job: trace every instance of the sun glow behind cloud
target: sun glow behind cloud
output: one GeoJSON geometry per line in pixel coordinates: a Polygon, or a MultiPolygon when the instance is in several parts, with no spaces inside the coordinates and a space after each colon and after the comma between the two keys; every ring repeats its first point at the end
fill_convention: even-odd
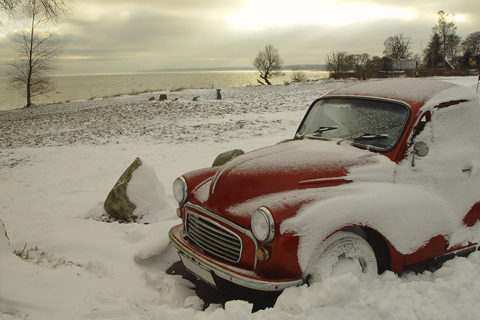
{"type": "Polygon", "coordinates": [[[259,30],[266,27],[279,27],[304,24],[325,25],[341,26],[359,22],[386,19],[397,19],[410,20],[415,17],[415,10],[408,8],[404,8],[384,6],[376,4],[364,3],[355,3],[351,2],[347,3],[329,1],[309,0],[246,0],[244,8],[240,11],[232,15],[227,17],[227,21],[233,26],[238,29],[247,30],[259,30]]]}

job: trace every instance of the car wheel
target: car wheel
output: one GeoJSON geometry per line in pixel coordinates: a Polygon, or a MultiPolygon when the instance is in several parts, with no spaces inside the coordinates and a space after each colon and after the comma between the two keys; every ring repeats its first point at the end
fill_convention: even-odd
{"type": "Polygon", "coordinates": [[[352,273],[362,279],[370,280],[378,274],[377,260],[373,249],[365,239],[354,233],[341,231],[334,234],[324,241],[315,251],[313,256],[304,273],[305,281],[309,284],[315,282],[319,282],[328,278],[348,273],[352,273]]]}

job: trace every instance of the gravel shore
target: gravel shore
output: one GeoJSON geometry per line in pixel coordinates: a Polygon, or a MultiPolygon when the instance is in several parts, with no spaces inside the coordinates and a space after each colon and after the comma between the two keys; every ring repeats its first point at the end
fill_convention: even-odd
{"type": "MultiPolygon", "coordinates": [[[[314,82],[274,86],[256,86],[222,89],[223,100],[216,100],[216,91],[207,89],[167,92],[168,100],[159,101],[159,92],[139,95],[86,101],[77,101],[61,104],[35,106],[27,109],[0,111],[0,148],[59,146],[78,144],[88,144],[99,145],[136,140],[173,143],[180,142],[205,141],[215,136],[216,141],[224,141],[245,131],[259,135],[279,127],[277,121],[286,121],[284,112],[305,112],[312,101],[328,91],[345,86],[350,82],[323,80],[314,82]],[[271,113],[279,113],[279,119],[271,121],[271,113]],[[269,120],[261,119],[264,113],[269,113],[269,120]]],[[[290,120],[297,124],[301,121],[301,116],[290,120]]]]}

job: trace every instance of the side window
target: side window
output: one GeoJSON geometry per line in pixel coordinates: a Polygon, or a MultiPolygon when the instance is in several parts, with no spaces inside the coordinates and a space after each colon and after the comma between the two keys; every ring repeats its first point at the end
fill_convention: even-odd
{"type": "Polygon", "coordinates": [[[423,132],[428,122],[429,123],[431,120],[431,115],[430,110],[422,115],[420,119],[417,123],[414,129],[413,134],[407,146],[407,148],[410,148],[415,142],[416,137],[421,133],[423,132]]]}
{"type": "Polygon", "coordinates": [[[423,131],[427,123],[431,121],[431,114],[430,112],[426,112],[421,118],[419,122],[417,124],[414,130],[414,133],[411,140],[412,140],[412,143],[416,137],[423,131]]]}

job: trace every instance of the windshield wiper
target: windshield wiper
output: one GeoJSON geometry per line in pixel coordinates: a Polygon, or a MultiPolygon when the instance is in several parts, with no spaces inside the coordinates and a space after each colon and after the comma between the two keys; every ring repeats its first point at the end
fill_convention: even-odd
{"type": "Polygon", "coordinates": [[[385,133],[380,134],[362,133],[364,134],[359,134],[348,137],[346,137],[342,139],[337,142],[337,145],[340,145],[343,141],[348,140],[368,140],[382,138],[380,139],[389,138],[389,135],[385,133]]]}
{"type": "Polygon", "coordinates": [[[330,140],[329,139],[318,136],[319,135],[324,132],[327,131],[338,129],[338,127],[336,126],[322,126],[310,134],[305,134],[297,135],[297,137],[299,140],[303,140],[305,137],[309,137],[317,139],[328,140],[330,140]]]}
{"type": "Polygon", "coordinates": [[[389,135],[384,133],[382,134],[376,134],[364,133],[364,134],[353,136],[355,137],[351,137],[355,140],[362,139],[369,139],[384,138],[388,138],[389,136],[389,135]]]}
{"type": "Polygon", "coordinates": [[[312,133],[315,134],[319,134],[324,132],[327,131],[338,129],[338,126],[322,126],[320,127],[312,133]]]}

